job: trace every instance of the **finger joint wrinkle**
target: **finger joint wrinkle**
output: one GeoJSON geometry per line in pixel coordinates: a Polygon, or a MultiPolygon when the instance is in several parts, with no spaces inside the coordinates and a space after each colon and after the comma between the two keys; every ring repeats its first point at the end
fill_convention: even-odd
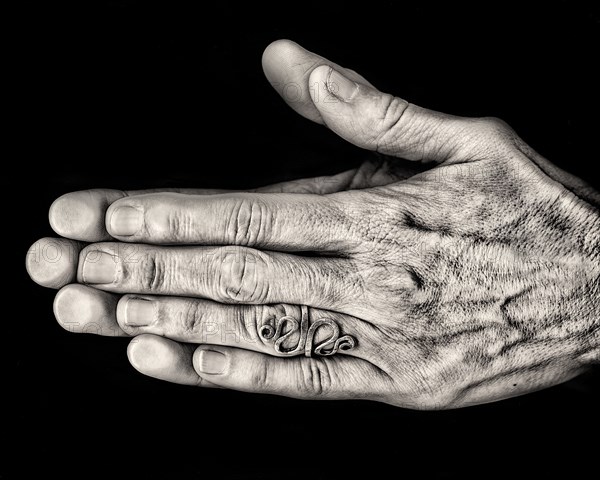
{"type": "Polygon", "coordinates": [[[259,243],[263,234],[269,227],[267,221],[266,208],[260,201],[244,199],[240,199],[235,206],[232,214],[233,218],[230,224],[233,229],[232,236],[236,245],[240,245],[245,246],[259,243]]]}
{"type": "Polygon", "coordinates": [[[205,310],[199,301],[190,301],[186,306],[185,313],[183,319],[184,323],[183,327],[186,334],[195,335],[199,333],[204,334],[205,321],[205,310]]]}
{"type": "Polygon", "coordinates": [[[172,237],[174,239],[178,241],[184,241],[190,238],[193,238],[193,223],[191,218],[183,212],[173,211],[168,214],[167,225],[168,223],[168,232],[172,237]]]}
{"type": "Polygon", "coordinates": [[[142,271],[142,283],[144,288],[149,291],[156,291],[161,288],[164,282],[163,276],[164,274],[164,269],[160,267],[158,263],[152,256],[148,255],[144,260],[142,271]]]}
{"type": "Polygon", "coordinates": [[[381,129],[375,140],[376,151],[378,152],[385,153],[390,145],[397,141],[398,127],[405,118],[409,105],[409,103],[396,97],[390,95],[386,100],[386,104],[384,108],[383,113],[379,120],[380,121],[381,129]]]}

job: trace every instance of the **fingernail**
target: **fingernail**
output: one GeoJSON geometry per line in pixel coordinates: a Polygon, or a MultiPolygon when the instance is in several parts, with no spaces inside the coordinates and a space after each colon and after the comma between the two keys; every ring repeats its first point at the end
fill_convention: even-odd
{"type": "Polygon", "coordinates": [[[107,253],[99,251],[90,251],[85,258],[82,271],[82,277],[84,282],[90,284],[107,284],[112,283],[116,280],[117,262],[113,256],[107,253]]]}
{"type": "Polygon", "coordinates": [[[359,90],[358,84],[342,75],[342,74],[331,68],[327,77],[326,86],[329,92],[344,102],[350,102],[359,90]]]}
{"type": "Polygon", "coordinates": [[[223,353],[211,350],[202,350],[200,353],[200,357],[199,368],[201,373],[214,375],[217,374],[221,374],[225,369],[227,362],[227,358],[223,353]]]}
{"type": "Polygon", "coordinates": [[[154,321],[154,306],[152,302],[148,300],[137,298],[132,298],[127,301],[125,316],[125,325],[129,326],[142,327],[151,325],[154,321]]]}
{"type": "Polygon", "coordinates": [[[130,236],[135,234],[140,231],[143,223],[143,212],[133,207],[125,206],[127,207],[117,207],[112,213],[110,220],[110,225],[111,231],[114,235],[123,236],[130,236]]]}

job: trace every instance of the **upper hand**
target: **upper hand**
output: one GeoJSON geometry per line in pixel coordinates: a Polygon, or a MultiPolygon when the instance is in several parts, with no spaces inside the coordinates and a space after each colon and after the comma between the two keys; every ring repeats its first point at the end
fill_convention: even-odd
{"type": "MultiPolygon", "coordinates": [[[[508,126],[498,120],[455,117],[417,107],[397,97],[380,92],[360,76],[285,41],[270,45],[263,60],[267,77],[294,109],[360,147],[434,167],[410,177],[396,170],[396,160],[368,164],[354,172],[314,183],[301,193],[283,188],[283,193],[233,193],[209,195],[153,193],[130,196],[107,192],[84,194],[101,196],[84,228],[73,224],[73,197],[65,197],[52,214],[56,232],[79,240],[96,241],[112,237],[120,243],[96,243],[82,248],[70,243],[79,256],[50,265],[39,253],[45,243],[34,245],[37,258],[28,257],[32,278],[50,277],[55,288],[76,279],[101,291],[77,285],[62,289],[54,306],[60,322],[84,308],[95,322],[119,322],[118,333],[148,333],[187,343],[202,343],[196,350],[153,336],[137,337],[129,351],[133,364],[144,373],[183,383],[208,383],[232,388],[312,398],[367,398],[415,408],[446,408],[491,401],[549,386],[571,378],[591,363],[600,361],[599,290],[600,286],[598,194],[577,179],[561,171],[528,147],[508,126]],[[283,357],[261,327],[276,329],[283,317],[300,320],[306,304],[309,323],[324,318],[333,319],[357,345],[328,358],[283,357]],[[299,88],[293,98],[285,98],[292,81],[299,88]]],[[[317,331],[316,346],[329,338],[326,326],[317,331]]],[[[297,339],[291,337],[282,346],[292,349],[297,339]]]]}

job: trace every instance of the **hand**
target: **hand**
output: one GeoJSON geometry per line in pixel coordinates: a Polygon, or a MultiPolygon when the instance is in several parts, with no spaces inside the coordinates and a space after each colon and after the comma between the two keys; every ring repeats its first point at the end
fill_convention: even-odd
{"type": "MultiPolygon", "coordinates": [[[[70,284],[58,293],[54,309],[61,323],[82,311],[99,326],[117,321],[125,333],[137,335],[129,349],[130,360],[141,372],[178,383],[208,385],[306,398],[365,398],[413,408],[451,408],[497,400],[561,383],[600,360],[600,286],[598,193],[535,153],[508,126],[497,120],[460,118],[423,109],[379,91],[359,75],[302,49],[292,42],[280,41],[268,47],[262,61],[268,78],[292,108],[358,146],[384,154],[434,166],[409,178],[394,173],[398,160],[387,159],[323,183],[330,188],[307,193],[232,193],[209,195],[154,193],[128,196],[110,191],[70,194],[57,202],[50,213],[56,233],[82,241],[119,240],[85,246],[78,256],[51,263],[40,254],[49,239],[33,246],[28,264],[32,278],[57,288],[76,279],[95,288],[70,284]],[[301,323],[318,325],[308,357],[285,354],[311,342],[301,323]],[[96,199],[84,203],[91,211],[81,223],[81,195],[96,199]],[[292,84],[296,95],[286,96],[292,84]]],[[[54,240],[78,253],[80,244],[54,240]]]]}

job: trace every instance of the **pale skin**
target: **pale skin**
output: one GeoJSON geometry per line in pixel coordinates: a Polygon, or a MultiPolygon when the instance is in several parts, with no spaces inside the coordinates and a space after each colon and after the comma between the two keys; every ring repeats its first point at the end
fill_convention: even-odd
{"type": "MultiPolygon", "coordinates": [[[[562,383],[600,361],[600,195],[582,181],[559,169],[531,149],[504,122],[489,118],[462,118],[424,109],[378,90],[357,73],[341,67],[289,41],[278,41],[268,47],[262,59],[266,76],[288,104],[305,118],[322,124],[351,143],[385,155],[358,168],[333,177],[301,180],[238,193],[202,190],[139,192],[104,190],[69,193],[56,201],[50,211],[50,223],[62,239],[42,239],[31,247],[27,261],[29,275],[41,285],[59,289],[53,309],[60,324],[71,331],[135,337],[127,350],[132,365],[144,374],[172,382],[315,399],[369,399],[417,409],[454,408],[498,400],[562,383]],[[284,316],[300,320],[303,305],[311,323],[323,318],[335,320],[343,333],[357,340],[354,348],[328,357],[283,356],[259,333],[264,325],[275,328],[284,316]]],[[[329,333],[322,328],[314,341],[325,341],[329,333]]]]}

